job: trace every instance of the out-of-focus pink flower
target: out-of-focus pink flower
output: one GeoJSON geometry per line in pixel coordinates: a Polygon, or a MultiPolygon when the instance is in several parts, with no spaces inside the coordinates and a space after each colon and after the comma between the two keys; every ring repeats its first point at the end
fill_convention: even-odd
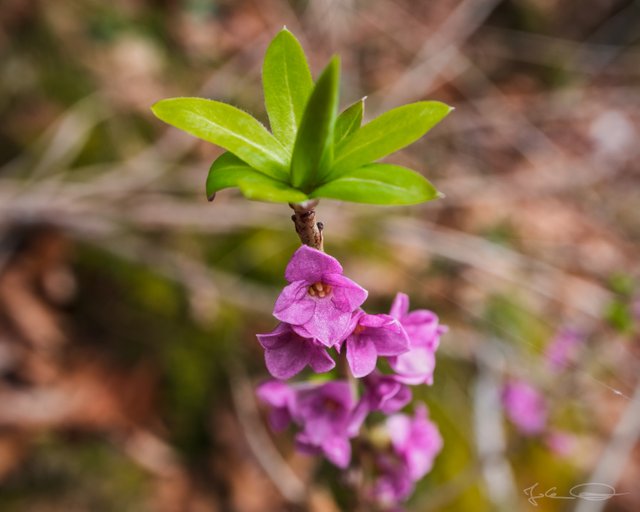
{"type": "Polygon", "coordinates": [[[443,440],[435,424],[428,419],[426,406],[422,403],[416,410],[413,418],[403,414],[393,415],[386,420],[386,427],[391,443],[391,453],[381,453],[377,461],[377,467],[379,474],[373,488],[373,496],[380,503],[386,506],[390,506],[405,500],[412,492],[416,482],[431,470],[435,458],[442,448],[443,440]]]}
{"type": "Polygon", "coordinates": [[[402,510],[398,505],[407,499],[412,493],[415,487],[415,482],[409,476],[407,468],[397,457],[395,454],[390,454],[380,453],[376,461],[376,466],[379,473],[375,480],[370,494],[372,498],[379,506],[385,510],[402,510]]]}
{"type": "Polygon", "coordinates": [[[504,386],[502,394],[502,403],[507,415],[510,420],[518,429],[522,433],[526,435],[536,435],[541,433],[545,429],[547,422],[547,406],[544,398],[539,391],[529,384],[523,381],[517,380],[511,380],[504,386]]]}
{"type": "Polygon", "coordinates": [[[432,384],[435,365],[435,354],[440,342],[440,336],[447,331],[447,326],[439,325],[438,318],[433,312],[426,310],[417,310],[409,312],[409,297],[403,293],[398,293],[391,307],[390,315],[399,321],[408,335],[410,344],[410,350],[398,356],[389,358],[390,365],[396,373],[398,380],[408,385],[432,384]]]}
{"type": "Polygon", "coordinates": [[[389,315],[382,314],[376,315],[369,315],[360,310],[353,314],[352,324],[349,330],[351,332],[345,340],[346,356],[350,368],[355,378],[360,378],[369,374],[375,369],[378,356],[395,356],[407,352],[409,348],[409,340],[405,331],[398,321],[389,315]]]}
{"type": "Polygon", "coordinates": [[[374,372],[363,379],[365,389],[362,399],[368,401],[370,410],[373,411],[380,411],[386,414],[391,414],[398,411],[410,402],[412,395],[410,389],[405,385],[398,381],[394,376],[388,375],[384,375],[378,372],[374,372]]]}
{"type": "Polygon", "coordinates": [[[435,458],[442,448],[443,441],[436,425],[428,419],[427,407],[423,404],[417,406],[413,419],[405,414],[398,414],[388,418],[386,424],[394,451],[406,465],[410,477],[416,482],[429,472],[432,467],[435,458]]]}
{"type": "Polygon", "coordinates": [[[570,433],[557,430],[549,432],[545,438],[545,442],[547,446],[552,452],[561,457],[569,456],[574,450],[576,443],[576,439],[574,435],[570,433]]]}
{"type": "Polygon", "coordinates": [[[333,346],[342,341],[350,324],[352,313],[357,310],[367,297],[367,291],[349,279],[342,275],[343,269],[336,259],[318,250],[303,245],[295,252],[286,269],[285,276],[290,284],[285,287],[276,302],[273,314],[278,320],[292,325],[293,330],[303,337],[316,339],[327,347],[333,346]]]}
{"type": "Polygon", "coordinates": [[[316,454],[323,453],[327,459],[340,468],[347,468],[351,458],[351,448],[349,438],[357,435],[357,428],[352,427],[355,400],[350,384],[345,381],[332,381],[322,384],[303,383],[290,386],[277,380],[260,385],[257,393],[260,399],[272,406],[270,419],[274,428],[284,428],[292,421],[301,427],[301,431],[296,434],[296,444],[298,449],[306,453],[316,454]]]}
{"type": "Polygon", "coordinates": [[[405,385],[397,381],[394,375],[384,375],[377,371],[375,371],[363,378],[364,391],[353,413],[352,428],[358,429],[367,417],[369,413],[379,411],[385,414],[391,414],[397,412],[411,401],[412,395],[411,390],[405,385]]]}
{"type": "Polygon", "coordinates": [[[281,431],[288,427],[292,420],[292,416],[291,412],[295,398],[295,392],[292,387],[283,382],[274,380],[266,382],[257,387],[256,393],[259,399],[270,406],[269,417],[271,426],[274,431],[281,431]]]}
{"type": "Polygon", "coordinates": [[[260,343],[265,350],[265,363],[271,375],[279,379],[288,379],[300,372],[307,364],[317,373],[324,373],[329,371],[335,366],[335,362],[327,352],[327,347],[314,340],[302,337],[295,333],[289,324],[280,323],[273,332],[266,334],[258,334],[257,337],[260,343]]]}
{"type": "Polygon", "coordinates": [[[560,330],[547,346],[545,352],[545,358],[547,365],[552,371],[557,372],[564,370],[574,361],[581,347],[584,343],[584,336],[573,329],[565,328],[560,330]]]}

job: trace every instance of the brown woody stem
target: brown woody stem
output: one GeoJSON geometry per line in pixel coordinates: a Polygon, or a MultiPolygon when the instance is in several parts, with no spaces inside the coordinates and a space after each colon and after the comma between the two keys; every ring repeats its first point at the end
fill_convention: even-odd
{"type": "Polygon", "coordinates": [[[312,200],[304,203],[296,204],[290,203],[290,207],[295,211],[291,218],[294,223],[296,231],[302,243],[316,249],[323,251],[323,223],[315,221],[315,208],[318,204],[318,200],[312,200]]]}

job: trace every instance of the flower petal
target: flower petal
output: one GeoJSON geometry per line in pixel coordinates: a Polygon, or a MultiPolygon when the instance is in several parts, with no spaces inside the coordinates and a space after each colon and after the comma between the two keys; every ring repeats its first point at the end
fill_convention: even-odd
{"type": "Polygon", "coordinates": [[[376,371],[364,379],[365,389],[364,397],[368,403],[371,410],[380,410],[386,414],[390,414],[396,412],[406,405],[411,399],[412,394],[409,388],[400,382],[393,375],[384,375],[376,371]]]}
{"type": "Polygon", "coordinates": [[[325,439],[322,444],[322,449],[327,459],[339,468],[344,469],[348,466],[351,459],[351,447],[350,442],[346,438],[338,436],[332,436],[325,439]]]}
{"type": "Polygon", "coordinates": [[[406,450],[405,455],[410,475],[415,480],[422,478],[432,468],[435,457],[441,451],[443,444],[443,440],[437,427],[433,422],[428,419],[426,407],[422,404],[417,407],[411,428],[411,448],[406,450]]]}
{"type": "Polygon", "coordinates": [[[334,380],[326,383],[320,388],[323,396],[332,400],[346,410],[350,410],[354,403],[353,391],[351,385],[345,380],[334,380]]]}
{"type": "Polygon", "coordinates": [[[438,324],[438,318],[433,312],[426,310],[416,310],[403,317],[401,322],[409,337],[412,346],[423,346],[432,348],[435,352],[439,345],[439,337],[445,327],[438,324]]]}
{"type": "Polygon", "coordinates": [[[300,452],[309,455],[316,455],[320,453],[321,449],[309,439],[305,432],[300,432],[295,435],[296,449],[300,452]]]}
{"type": "Polygon", "coordinates": [[[404,459],[410,477],[414,482],[423,477],[431,468],[435,458],[442,448],[443,441],[436,425],[428,419],[426,406],[420,403],[416,408],[415,414],[413,418],[403,414],[395,415],[387,419],[386,425],[394,452],[404,459]]]}
{"type": "Polygon", "coordinates": [[[304,282],[298,281],[285,287],[276,301],[273,314],[280,321],[295,325],[301,325],[308,321],[313,317],[315,309],[315,303],[312,297],[308,293],[308,286],[304,282]]]}
{"type": "Polygon", "coordinates": [[[265,363],[269,372],[276,378],[284,380],[291,378],[302,370],[309,363],[309,343],[294,334],[287,341],[275,348],[265,350],[265,363]]]}
{"type": "Polygon", "coordinates": [[[284,430],[288,427],[292,420],[290,413],[288,409],[282,408],[275,408],[270,411],[269,416],[269,423],[271,427],[274,432],[280,432],[284,430]]]}
{"type": "Polygon", "coordinates": [[[314,297],[310,299],[314,302],[315,308],[315,312],[309,320],[303,323],[304,329],[313,337],[327,347],[331,347],[339,343],[344,339],[351,320],[351,312],[342,312],[336,309],[329,297],[321,298],[314,297]]]}
{"type": "Polygon", "coordinates": [[[381,328],[385,328],[389,326],[396,326],[400,325],[398,320],[386,314],[377,314],[373,315],[367,314],[363,314],[359,320],[359,324],[365,327],[375,328],[376,329],[381,328]]]}
{"type": "Polygon", "coordinates": [[[341,311],[350,313],[354,311],[362,305],[368,296],[368,292],[356,283],[348,278],[336,273],[323,275],[323,282],[333,287],[331,295],[331,299],[337,308],[341,311]]]}
{"type": "Polygon", "coordinates": [[[359,335],[352,335],[346,340],[347,354],[347,360],[353,375],[357,378],[363,377],[369,374],[375,369],[377,360],[377,352],[374,344],[368,339],[359,335]]]}
{"type": "Polygon", "coordinates": [[[397,391],[394,395],[389,397],[381,402],[380,409],[384,414],[389,414],[397,412],[410,402],[412,398],[412,391],[406,386],[399,383],[401,387],[397,391]]]}
{"type": "Polygon", "coordinates": [[[335,367],[335,362],[327,352],[325,347],[315,346],[309,349],[309,366],[317,373],[325,373],[331,370],[335,367]]]}
{"type": "Polygon", "coordinates": [[[402,452],[407,444],[408,443],[411,430],[411,421],[410,417],[404,414],[397,414],[387,418],[386,425],[388,433],[395,450],[398,452],[402,452]]]}
{"type": "Polygon", "coordinates": [[[266,349],[276,348],[280,346],[284,343],[286,343],[287,337],[291,334],[291,329],[289,325],[281,322],[271,333],[263,334],[257,334],[256,336],[261,346],[266,349]]]}
{"type": "Polygon", "coordinates": [[[348,424],[347,431],[348,436],[352,438],[357,436],[361,427],[365,420],[368,415],[372,410],[370,406],[369,400],[361,399],[353,410],[348,424]]]}
{"type": "Polygon", "coordinates": [[[391,307],[390,314],[393,317],[399,320],[401,320],[404,316],[408,314],[409,310],[409,298],[407,294],[399,292],[396,296],[391,307]]]}
{"type": "Polygon", "coordinates": [[[288,282],[300,281],[304,281],[309,284],[321,281],[324,274],[336,273],[341,274],[343,270],[339,262],[333,257],[316,249],[303,245],[295,252],[287,266],[285,273],[285,277],[288,282]]]}
{"type": "Polygon", "coordinates": [[[293,399],[294,393],[293,389],[285,383],[279,381],[271,380],[262,384],[257,388],[256,393],[259,399],[265,403],[274,407],[286,407],[291,401],[293,399]]]}
{"type": "Polygon", "coordinates": [[[426,384],[431,385],[433,382],[433,375],[436,362],[434,352],[428,348],[424,347],[416,347],[405,353],[395,357],[389,358],[390,365],[396,373],[396,379],[400,382],[410,385],[426,384]]]}
{"type": "Polygon", "coordinates": [[[311,443],[318,445],[328,436],[338,434],[346,431],[354,399],[352,389],[348,382],[341,380],[336,380],[302,390],[298,392],[296,398],[295,409],[292,413],[298,422],[303,425],[305,434],[311,443]]]}
{"type": "Polygon", "coordinates": [[[547,425],[547,418],[548,414],[546,400],[539,390],[532,385],[522,380],[510,380],[505,386],[502,392],[502,404],[511,422],[525,435],[536,435],[542,433],[547,425]]]}

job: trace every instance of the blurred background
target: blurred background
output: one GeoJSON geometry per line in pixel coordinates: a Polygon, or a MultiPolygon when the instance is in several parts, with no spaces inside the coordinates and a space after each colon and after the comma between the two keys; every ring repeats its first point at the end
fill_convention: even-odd
{"type": "Polygon", "coordinates": [[[305,46],[315,76],[333,53],[342,55],[342,107],[365,95],[368,120],[390,107],[423,99],[438,99],[456,107],[456,111],[419,142],[388,160],[421,170],[447,198],[415,207],[387,208],[322,201],[317,216],[325,223],[325,249],[343,262],[346,274],[369,290],[368,310],[386,313],[397,290],[410,294],[413,307],[433,309],[451,329],[443,338],[433,386],[415,391],[416,399],[426,402],[445,439],[445,447],[407,507],[415,511],[640,511],[640,266],[640,94],[640,2],[621,0],[240,0],[234,1],[180,0],[3,0],[0,15],[0,511],[156,511],[163,512],[344,511],[344,489],[336,472],[317,460],[296,454],[287,435],[271,436],[252,390],[267,375],[254,333],[273,329],[272,306],[283,283],[283,268],[298,244],[287,206],[245,201],[236,191],[221,192],[211,205],[203,192],[207,169],[221,149],[168,128],[150,115],[150,104],[169,96],[202,96],[233,103],[266,122],[260,83],[260,66],[268,41],[285,24],[305,46]],[[525,489],[537,483],[536,494],[555,486],[560,496],[584,481],[609,484],[622,494],[599,502],[543,498],[528,504],[525,489]],[[533,431],[502,398],[506,383],[535,391],[544,424],[533,431]]]}

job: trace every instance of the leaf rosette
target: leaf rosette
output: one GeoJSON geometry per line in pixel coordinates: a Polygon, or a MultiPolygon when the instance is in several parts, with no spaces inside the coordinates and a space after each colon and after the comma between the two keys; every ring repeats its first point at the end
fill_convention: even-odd
{"type": "Polygon", "coordinates": [[[273,202],[298,203],[321,198],[382,205],[407,205],[428,201],[440,196],[434,186],[420,173],[404,167],[377,161],[415,142],[444,118],[453,109],[439,101],[422,101],[401,106],[384,113],[363,125],[364,97],[338,114],[340,73],[339,59],[334,56],[314,84],[304,51],[297,40],[287,29],[282,29],[269,45],[264,60],[262,76],[264,95],[271,132],[250,114],[222,102],[200,98],[172,98],[159,101],[152,108],[153,113],[161,120],[190,134],[224,148],[225,152],[212,163],[206,182],[207,198],[212,199],[219,190],[236,186],[249,199],[273,202]]]}

